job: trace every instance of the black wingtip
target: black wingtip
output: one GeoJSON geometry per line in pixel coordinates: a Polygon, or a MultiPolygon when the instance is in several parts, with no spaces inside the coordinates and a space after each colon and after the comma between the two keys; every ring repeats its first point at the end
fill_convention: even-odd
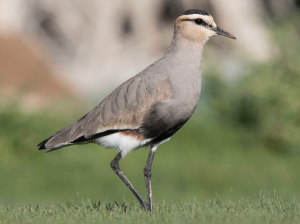
{"type": "Polygon", "coordinates": [[[45,146],[41,146],[41,148],[40,146],[38,150],[41,150],[46,149],[45,146]]]}
{"type": "Polygon", "coordinates": [[[50,138],[46,139],[38,144],[38,145],[36,146],[40,148],[37,150],[41,150],[46,149],[45,145],[48,141],[50,138]]]}

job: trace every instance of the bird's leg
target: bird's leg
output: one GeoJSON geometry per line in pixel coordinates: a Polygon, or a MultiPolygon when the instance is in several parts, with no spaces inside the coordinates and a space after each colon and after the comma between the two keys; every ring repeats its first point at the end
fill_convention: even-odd
{"type": "Polygon", "coordinates": [[[112,161],[110,165],[113,170],[120,178],[126,185],[131,191],[143,207],[145,209],[147,209],[147,206],[145,202],[138,193],[133,186],[122,172],[119,167],[119,160],[122,158],[121,153],[118,153],[116,157],[112,161]]]}
{"type": "Polygon", "coordinates": [[[150,150],[146,164],[144,168],[144,174],[146,185],[147,196],[148,200],[147,209],[150,211],[152,211],[152,196],[151,179],[151,169],[154,156],[155,150],[152,149],[154,148],[150,148],[150,150]]]}

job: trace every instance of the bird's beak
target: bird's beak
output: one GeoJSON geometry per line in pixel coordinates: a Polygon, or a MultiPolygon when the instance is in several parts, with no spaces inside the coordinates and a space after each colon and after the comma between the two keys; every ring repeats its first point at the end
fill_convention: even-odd
{"type": "Polygon", "coordinates": [[[236,37],[229,33],[225,31],[218,27],[217,27],[213,29],[211,29],[215,31],[217,35],[222,35],[229,38],[234,39],[236,39],[236,37]]]}

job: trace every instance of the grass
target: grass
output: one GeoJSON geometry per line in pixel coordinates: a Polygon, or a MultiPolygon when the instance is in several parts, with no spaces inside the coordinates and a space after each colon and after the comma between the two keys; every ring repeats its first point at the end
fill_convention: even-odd
{"type": "MultiPolygon", "coordinates": [[[[300,181],[298,173],[300,154],[287,155],[275,154],[265,149],[248,135],[248,131],[238,130],[229,124],[223,123],[206,116],[204,110],[197,110],[191,120],[168,142],[159,147],[155,156],[152,173],[153,193],[155,202],[169,201],[173,199],[191,202],[196,199],[200,201],[214,199],[217,193],[225,200],[234,200],[241,197],[254,197],[261,188],[266,192],[277,191],[278,195],[289,196],[298,199],[300,195],[300,181]]],[[[71,201],[77,198],[105,201],[109,203],[123,201],[134,202],[135,198],[114,173],[109,166],[110,162],[116,155],[116,151],[104,149],[95,145],[74,146],[46,154],[36,149],[36,144],[61,127],[76,119],[76,115],[66,116],[63,120],[54,114],[41,113],[27,114],[13,108],[2,111],[0,118],[1,125],[0,130],[1,153],[0,174],[1,178],[0,191],[0,203],[11,204],[17,203],[22,205],[48,203],[55,199],[62,202],[71,201]]],[[[121,160],[120,167],[142,196],[146,197],[143,170],[147,157],[148,150],[139,149],[121,160]]]]}
{"type": "Polygon", "coordinates": [[[192,202],[176,201],[171,201],[168,203],[162,202],[154,204],[154,208],[151,214],[142,210],[137,203],[123,203],[103,204],[99,202],[93,202],[89,201],[81,202],[72,202],[64,204],[55,203],[50,205],[28,206],[21,206],[17,205],[9,206],[0,205],[0,223],[46,223],[64,223],[68,224],[77,223],[128,223],[132,224],[137,223],[170,223],[174,224],[179,223],[210,223],[219,224],[217,223],[227,224],[270,223],[274,224],[285,223],[300,223],[300,204],[292,200],[285,200],[276,196],[271,198],[265,196],[260,194],[255,201],[245,197],[235,201],[223,201],[219,198],[211,201],[201,202],[196,201],[192,202]]]}

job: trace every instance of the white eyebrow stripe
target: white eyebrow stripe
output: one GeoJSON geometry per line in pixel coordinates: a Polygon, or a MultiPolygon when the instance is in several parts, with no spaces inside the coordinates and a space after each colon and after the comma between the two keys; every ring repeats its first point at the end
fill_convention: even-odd
{"type": "Polygon", "coordinates": [[[183,15],[179,17],[184,17],[188,19],[197,19],[198,18],[205,19],[205,17],[209,17],[210,16],[195,14],[192,14],[188,15],[183,15]]]}
{"type": "Polygon", "coordinates": [[[183,15],[178,18],[180,20],[188,20],[201,19],[206,23],[209,25],[214,25],[211,23],[211,19],[210,17],[212,16],[203,15],[195,14],[191,14],[189,15],[183,15]]]}

